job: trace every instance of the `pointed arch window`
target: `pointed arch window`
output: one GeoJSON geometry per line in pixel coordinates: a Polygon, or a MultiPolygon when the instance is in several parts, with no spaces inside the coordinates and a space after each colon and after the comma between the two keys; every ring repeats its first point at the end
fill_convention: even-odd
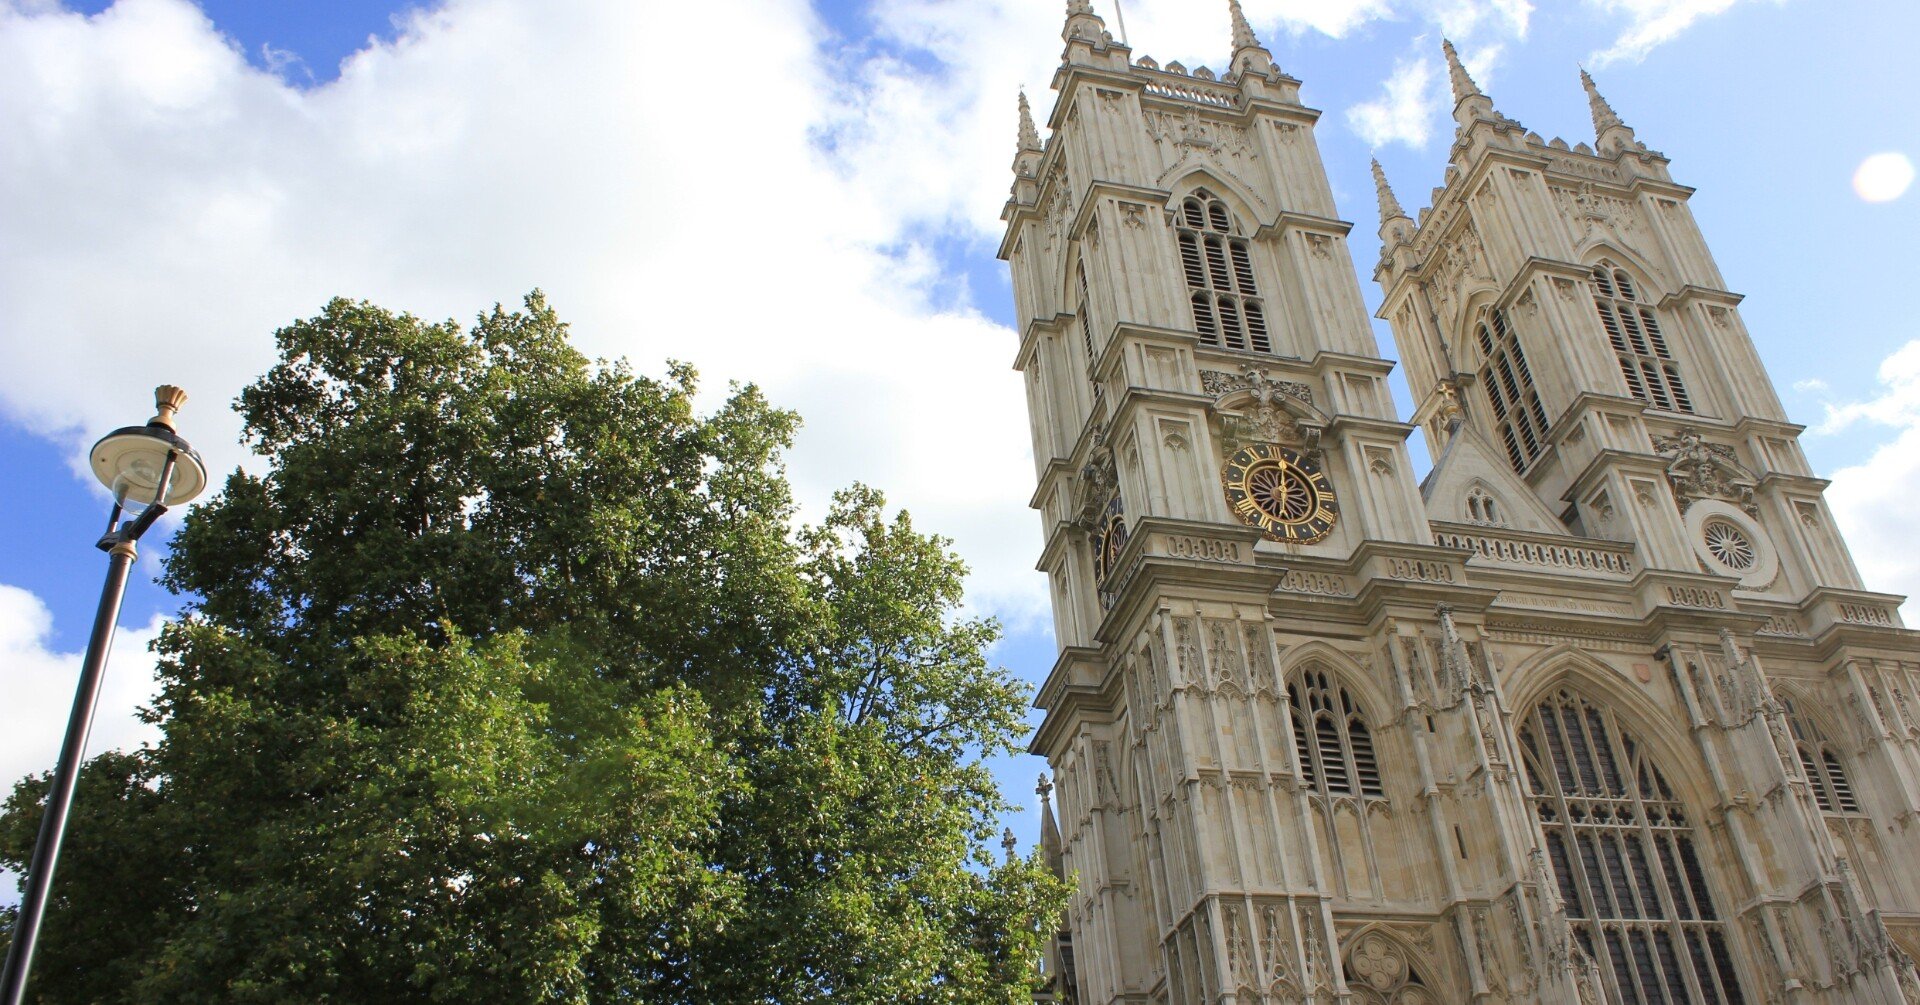
{"type": "Polygon", "coordinates": [[[1604,260],[1592,269],[1595,306],[1617,359],[1625,384],[1633,397],[1664,410],[1692,413],[1695,408],[1656,314],[1626,271],[1604,260]]]}
{"type": "Polygon", "coordinates": [[[1469,521],[1473,523],[1488,526],[1506,526],[1507,522],[1503,507],[1494,496],[1482,486],[1476,485],[1469,492],[1466,504],[1469,521]]]}
{"type": "Polygon", "coordinates": [[[1265,305],[1258,292],[1248,242],[1239,236],[1224,201],[1202,189],[1182,201],[1177,220],[1177,239],[1196,330],[1204,340],[1230,348],[1272,352],[1272,344],[1265,305]]]}
{"type": "Polygon", "coordinates": [[[1323,796],[1358,795],[1365,797],[1385,797],[1371,731],[1363,711],[1345,687],[1336,685],[1325,669],[1308,668],[1289,684],[1297,756],[1304,781],[1323,796]]]}
{"type": "Polygon", "coordinates": [[[1797,709],[1792,700],[1782,696],[1780,700],[1786,715],[1799,760],[1820,810],[1827,813],[1858,813],[1861,809],[1839,753],[1816,724],[1797,709]]]}
{"type": "Polygon", "coordinates": [[[1580,946],[1599,963],[1613,1001],[1673,1003],[1677,1005],[1744,1005],[1724,924],[1719,917],[1686,810],[1657,766],[1613,713],[1568,688],[1541,700],[1520,730],[1528,782],[1562,900],[1580,946]]]}
{"type": "Polygon", "coordinates": [[[1549,424],[1520,341],[1503,311],[1489,309],[1477,325],[1475,334],[1483,359],[1480,382],[1488,397],[1496,424],[1496,431],[1516,472],[1524,473],[1545,450],[1549,424]]]}

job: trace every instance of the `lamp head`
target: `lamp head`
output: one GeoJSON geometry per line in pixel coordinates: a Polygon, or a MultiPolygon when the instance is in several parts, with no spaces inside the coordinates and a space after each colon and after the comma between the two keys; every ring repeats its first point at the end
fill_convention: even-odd
{"type": "Polygon", "coordinates": [[[156,415],[147,425],[124,427],[114,430],[95,444],[89,454],[90,465],[99,481],[113,492],[117,503],[130,510],[138,510],[159,502],[172,507],[195,499],[207,486],[207,473],[201,458],[173,428],[174,417],[187,395],[179,388],[167,384],[156,390],[156,415]],[[156,498],[169,453],[174,454],[174,467],[163,499],[156,498]]]}

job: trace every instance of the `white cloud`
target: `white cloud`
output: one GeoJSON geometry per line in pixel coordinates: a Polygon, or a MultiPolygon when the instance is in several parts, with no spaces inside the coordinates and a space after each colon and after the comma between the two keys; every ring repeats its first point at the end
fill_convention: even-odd
{"type": "Polygon", "coordinates": [[[1814,431],[1821,435],[1837,433],[1859,422],[1868,422],[1900,428],[1920,427],[1920,340],[1909,342],[1883,360],[1876,374],[1884,389],[1879,395],[1865,400],[1825,406],[1826,416],[1814,431]]]}
{"type": "Polygon", "coordinates": [[[1795,391],[1806,394],[1826,392],[1831,388],[1825,380],[1818,378],[1804,378],[1793,382],[1792,386],[1795,391]]]}
{"type": "MultiPolygon", "coordinates": [[[[30,591],[0,583],[0,694],[5,694],[6,729],[0,732],[0,799],[11,792],[13,784],[27,775],[51,771],[57,761],[78,681],[82,654],[55,652],[48,647],[53,618],[44,603],[30,591]]],[[[135,711],[155,695],[154,656],[147,649],[164,624],[158,617],[146,627],[117,628],[86,750],[89,756],[111,749],[132,749],[158,739],[158,730],[136,719],[135,711]]],[[[17,877],[0,869],[0,902],[13,902],[17,877]]]]}
{"type": "Polygon", "coordinates": [[[1383,86],[1383,92],[1379,98],[1353,106],[1347,112],[1348,124],[1371,146],[1380,147],[1397,141],[1416,148],[1424,147],[1431,137],[1434,123],[1444,108],[1444,73],[1435,59],[1411,57],[1399,61],[1383,86]]]}
{"type": "Polygon", "coordinates": [[[1017,36],[1022,43],[948,68],[890,54],[839,62],[818,45],[825,32],[804,1],[540,5],[520,0],[459,0],[406,16],[394,38],[350,56],[336,81],[303,90],[255,67],[186,0],[123,0],[96,17],[0,3],[0,127],[10,155],[0,164],[0,406],[16,421],[78,447],[97,432],[145,417],[153,383],[180,383],[193,393],[184,428],[220,472],[243,460],[227,402],[272,360],[271,330],[344,294],[429,317],[462,316],[541,285],[591,355],[627,357],[646,370],[673,356],[699,365],[710,389],[747,378],[808,418],[791,466],[802,496],[814,504],[853,477],[875,482],[928,527],[951,534],[974,569],[974,603],[1024,618],[1044,611],[1043,585],[1030,569],[1039,531],[1024,503],[1033,476],[1021,388],[1009,366],[1016,336],[973,311],[914,241],[921,234],[992,243],[1012,152],[1014,86],[1048,80],[1053,53],[1031,41],[1058,31],[1058,12],[998,7],[966,18],[938,3],[882,5],[883,33],[929,47],[1017,36]]]}
{"type": "MultiPolygon", "coordinates": [[[[1827,407],[1827,418],[1815,432],[1834,433],[1863,421],[1897,428],[1896,437],[1878,446],[1865,462],[1836,471],[1825,495],[1868,589],[1920,597],[1920,552],[1913,549],[1910,529],[1912,500],[1920,495],[1920,339],[1909,342],[1884,360],[1879,370],[1882,393],[1865,401],[1827,407]]],[[[1909,626],[1920,620],[1920,605],[1911,600],[1902,610],[1909,626]]]]}
{"type": "Polygon", "coordinates": [[[1611,46],[1595,54],[1590,61],[1595,67],[1622,60],[1637,61],[1644,58],[1652,49],[1675,38],[1698,21],[1727,11],[1741,0],[1588,0],[1607,13],[1626,16],[1627,24],[1611,46]]]}

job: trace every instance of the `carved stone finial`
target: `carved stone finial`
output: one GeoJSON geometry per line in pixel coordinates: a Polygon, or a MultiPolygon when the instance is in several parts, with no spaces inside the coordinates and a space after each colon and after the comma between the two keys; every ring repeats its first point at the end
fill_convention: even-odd
{"type": "Polygon", "coordinates": [[[1465,412],[1458,395],[1457,389],[1451,381],[1442,380],[1436,385],[1435,392],[1439,398],[1435,413],[1449,432],[1455,431],[1465,418],[1465,412]]]}
{"type": "Polygon", "coordinates": [[[1039,776],[1036,791],[1044,804],[1050,803],[1050,795],[1054,787],[1047,774],[1043,772],[1039,776]]]}
{"type": "Polygon", "coordinates": [[[1392,190],[1380,162],[1376,159],[1371,160],[1371,169],[1375,182],[1380,216],[1383,224],[1395,219],[1405,219],[1407,215],[1392,190]]]}
{"type": "Polygon", "coordinates": [[[1471,96],[1483,96],[1478,86],[1469,74],[1450,40],[1443,39],[1443,52],[1447,60],[1453,96],[1456,104],[1471,96]]]}
{"type": "Polygon", "coordinates": [[[1232,46],[1236,53],[1243,49],[1260,47],[1260,43],[1242,9],[1240,0],[1228,0],[1232,24],[1232,46]]]}
{"type": "Polygon", "coordinates": [[[148,425],[162,427],[175,432],[175,416],[187,399],[187,394],[182,388],[172,385],[161,385],[155,389],[156,414],[149,420],[148,425]]]}
{"type": "Polygon", "coordinates": [[[1029,100],[1022,89],[1018,98],[1019,117],[1018,150],[1040,152],[1043,148],[1032,116],[1029,100]]]}
{"type": "Polygon", "coordinates": [[[1006,859],[1009,863],[1014,860],[1017,841],[1010,827],[1003,829],[1001,843],[1005,852],[1006,859]]]}
{"type": "Polygon", "coordinates": [[[1069,17],[1076,15],[1090,15],[1094,13],[1089,0],[1067,0],[1066,7],[1066,12],[1069,17]]]}

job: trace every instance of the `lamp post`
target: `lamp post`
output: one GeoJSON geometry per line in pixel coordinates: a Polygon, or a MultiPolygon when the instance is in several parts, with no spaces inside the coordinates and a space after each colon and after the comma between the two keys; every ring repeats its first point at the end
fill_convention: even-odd
{"type": "Polygon", "coordinates": [[[109,564],[66,733],[29,869],[0,987],[0,1005],[22,1005],[27,977],[61,845],[128,575],[136,554],[136,542],[168,508],[194,499],[207,486],[207,472],[198,454],[175,432],[174,417],[187,395],[179,387],[161,386],[155,390],[156,414],[146,425],[119,428],[95,443],[88,458],[95,475],[113,492],[114,500],[106,531],[96,545],[109,554],[109,564]]]}

